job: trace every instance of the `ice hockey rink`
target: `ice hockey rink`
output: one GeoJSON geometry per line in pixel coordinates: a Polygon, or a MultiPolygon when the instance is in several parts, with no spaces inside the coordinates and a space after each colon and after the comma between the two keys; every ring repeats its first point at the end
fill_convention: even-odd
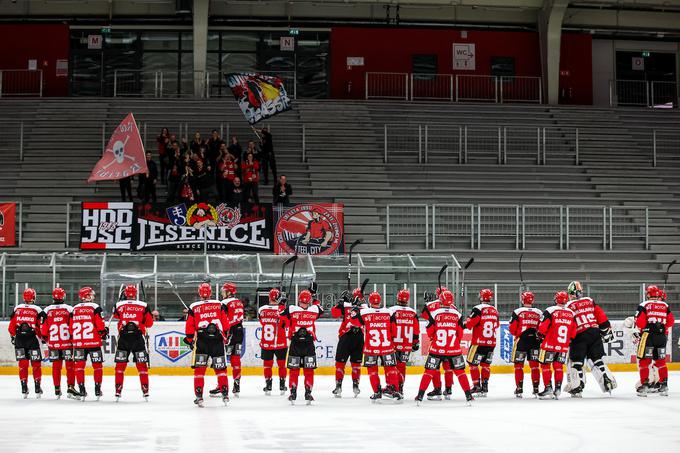
{"type": "MultiPolygon", "coordinates": [[[[678,452],[680,448],[680,372],[670,372],[670,396],[637,397],[633,390],[637,373],[621,372],[616,374],[619,385],[612,396],[604,395],[590,381],[582,399],[573,399],[564,394],[560,400],[538,401],[529,395],[520,400],[513,397],[514,383],[512,374],[492,375],[489,398],[475,400],[471,407],[466,407],[460,387],[454,386],[454,400],[424,403],[417,407],[413,400],[420,377],[412,374],[407,377],[406,398],[402,404],[370,404],[368,379],[363,376],[361,396],[337,399],[332,396],[333,376],[316,376],[314,395],[317,401],[311,406],[305,406],[300,394],[297,406],[292,407],[284,396],[263,396],[263,379],[258,376],[243,376],[241,398],[233,398],[226,408],[219,399],[206,399],[206,407],[201,409],[192,404],[192,376],[151,376],[151,400],[147,403],[142,398],[136,376],[128,377],[122,401],[115,403],[112,394],[113,376],[105,376],[102,401],[55,400],[50,375],[44,377],[44,396],[37,401],[32,393],[27,400],[21,399],[18,380],[15,376],[0,376],[0,428],[3,451],[10,452],[182,452],[305,451],[314,452],[389,451],[570,452],[678,452]]],[[[206,386],[210,388],[216,379],[207,375],[206,386]]],[[[351,384],[345,381],[345,391],[351,393],[351,384]]]]}

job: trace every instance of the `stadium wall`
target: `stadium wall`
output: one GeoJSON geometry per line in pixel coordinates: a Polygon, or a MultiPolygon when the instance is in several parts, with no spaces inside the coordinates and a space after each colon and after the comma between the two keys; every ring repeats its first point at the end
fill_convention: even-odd
{"type": "Polygon", "coordinates": [[[56,60],[64,60],[69,61],[69,26],[65,24],[2,24],[0,28],[0,69],[28,69],[28,60],[33,59],[37,60],[37,69],[43,69],[43,76],[44,96],[67,96],[69,76],[56,76],[56,60]]]}

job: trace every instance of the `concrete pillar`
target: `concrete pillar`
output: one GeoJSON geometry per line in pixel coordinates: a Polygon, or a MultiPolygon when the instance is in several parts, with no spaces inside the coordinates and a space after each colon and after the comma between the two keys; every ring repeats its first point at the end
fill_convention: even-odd
{"type": "Polygon", "coordinates": [[[207,50],[208,18],[209,14],[209,0],[193,0],[193,43],[194,97],[204,97],[206,89],[205,78],[206,72],[207,50]]]}
{"type": "Polygon", "coordinates": [[[540,40],[541,56],[543,80],[543,87],[547,104],[555,105],[559,103],[559,77],[561,33],[563,18],[569,3],[569,0],[544,0],[544,5],[538,17],[538,25],[540,40]]]}

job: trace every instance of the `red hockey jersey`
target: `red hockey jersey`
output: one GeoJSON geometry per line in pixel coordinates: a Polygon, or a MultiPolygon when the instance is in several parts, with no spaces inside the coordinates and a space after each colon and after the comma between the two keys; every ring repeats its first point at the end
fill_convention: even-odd
{"type": "Polygon", "coordinates": [[[390,354],[395,352],[395,348],[392,342],[392,318],[390,310],[386,308],[364,308],[352,311],[352,324],[358,326],[364,326],[364,346],[363,353],[366,355],[383,355],[390,354]]]}
{"type": "Polygon", "coordinates": [[[114,318],[118,320],[117,326],[119,333],[127,324],[132,323],[136,324],[141,333],[145,334],[148,328],[150,328],[153,324],[153,318],[150,310],[148,306],[145,302],[137,300],[125,300],[117,302],[113,314],[114,318]]]}
{"type": "Polygon", "coordinates": [[[102,340],[101,336],[106,327],[102,318],[102,311],[98,304],[90,302],[83,302],[74,306],[71,314],[70,325],[70,333],[74,348],[82,349],[89,348],[97,348],[102,346],[102,340]]]}
{"type": "Polygon", "coordinates": [[[499,317],[497,309],[493,306],[485,303],[482,303],[475,306],[465,322],[465,327],[472,331],[471,345],[496,346],[496,333],[499,326],[499,317]]]}
{"type": "Polygon", "coordinates": [[[519,337],[526,331],[536,331],[539,325],[542,313],[538,308],[532,307],[520,307],[513,311],[509,324],[509,332],[515,337],[519,337]]]}
{"type": "Polygon", "coordinates": [[[320,317],[323,312],[323,310],[320,305],[314,304],[305,309],[296,305],[289,306],[280,314],[283,319],[283,323],[288,329],[288,338],[291,339],[300,328],[305,328],[312,336],[315,340],[317,339],[315,322],[320,317]]]}
{"type": "Polygon", "coordinates": [[[430,320],[431,312],[438,309],[442,306],[440,301],[437,299],[426,304],[423,309],[421,313],[421,318],[425,320],[425,321],[429,321],[430,320]]]}
{"type": "Polygon", "coordinates": [[[259,308],[258,313],[259,321],[262,327],[261,332],[260,347],[265,350],[273,350],[282,349],[287,347],[287,337],[285,329],[281,319],[281,312],[286,308],[281,305],[265,305],[259,308]]]}
{"type": "MultiPolygon", "coordinates": [[[[331,308],[331,316],[334,318],[342,318],[338,333],[338,336],[341,337],[349,331],[354,325],[351,321],[351,313],[354,306],[353,304],[348,302],[344,302],[342,309],[336,305],[331,308]]],[[[369,307],[364,303],[358,305],[360,309],[369,307]]]]}
{"type": "Polygon", "coordinates": [[[569,349],[570,342],[576,335],[576,324],[573,312],[565,307],[555,306],[551,306],[544,311],[538,329],[539,333],[545,337],[541,345],[541,349],[548,351],[565,352],[569,349]]]}
{"type": "Polygon", "coordinates": [[[464,324],[462,314],[456,309],[452,307],[442,307],[431,312],[429,321],[426,329],[430,342],[429,354],[448,356],[454,356],[462,354],[460,342],[463,336],[464,328],[464,324]]]}
{"type": "Polygon", "coordinates": [[[185,324],[185,335],[189,338],[193,338],[196,333],[200,330],[208,328],[211,324],[215,325],[224,338],[225,336],[225,330],[228,330],[229,326],[226,309],[224,305],[219,300],[200,300],[190,305],[185,324]]]}
{"type": "Polygon", "coordinates": [[[569,301],[565,304],[565,308],[571,310],[574,314],[577,327],[576,333],[579,334],[591,328],[599,328],[600,325],[605,323],[609,320],[603,310],[590,297],[582,297],[582,298],[569,301]]]}
{"type": "Polygon", "coordinates": [[[41,336],[40,327],[40,319],[42,312],[41,308],[34,304],[18,304],[14,309],[11,317],[8,329],[11,336],[15,336],[19,327],[23,324],[25,324],[39,337],[41,336]]]}
{"type": "Polygon", "coordinates": [[[228,319],[229,323],[229,327],[243,323],[244,317],[244,306],[241,300],[237,298],[228,298],[221,301],[221,303],[225,305],[228,319]]]}
{"type": "Polygon", "coordinates": [[[43,311],[41,326],[41,335],[46,341],[49,349],[59,350],[70,349],[72,345],[70,333],[70,317],[73,309],[70,305],[64,304],[53,304],[46,307],[43,311]]]}
{"type": "Polygon", "coordinates": [[[392,341],[397,351],[406,352],[412,351],[413,344],[420,338],[420,326],[418,316],[416,310],[410,307],[396,305],[389,308],[392,319],[392,341]]]}
{"type": "Polygon", "coordinates": [[[666,302],[658,300],[646,300],[639,305],[635,317],[636,326],[641,330],[645,329],[654,324],[662,325],[667,335],[669,329],[671,329],[675,322],[674,316],[671,312],[670,308],[666,302]]]}

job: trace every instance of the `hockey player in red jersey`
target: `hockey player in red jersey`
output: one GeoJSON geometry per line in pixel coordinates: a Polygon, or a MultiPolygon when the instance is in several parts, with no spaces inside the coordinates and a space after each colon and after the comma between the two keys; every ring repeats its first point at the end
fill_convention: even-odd
{"type": "Polygon", "coordinates": [[[541,399],[558,399],[561,392],[561,386],[563,378],[563,365],[567,359],[567,353],[571,340],[576,336],[576,323],[573,312],[564,306],[569,301],[568,293],[559,290],[554,297],[555,305],[549,307],[543,312],[538,329],[538,337],[541,342],[539,357],[544,385],[544,390],[537,395],[541,399]],[[551,363],[554,373],[555,386],[553,390],[551,377],[551,363]]]}
{"type": "Polygon", "coordinates": [[[153,318],[147,303],[137,299],[137,289],[135,285],[127,284],[123,292],[125,299],[117,302],[113,312],[113,317],[118,320],[118,338],[115,356],[115,397],[117,402],[120,398],[123,386],[125,371],[131,354],[139,375],[143,398],[148,399],[149,391],[148,367],[149,355],[146,346],[145,338],[147,331],[153,324],[153,318]]]}
{"type": "Polygon", "coordinates": [[[71,313],[70,326],[70,333],[74,349],[75,372],[81,398],[83,402],[87,396],[85,385],[85,371],[86,361],[89,356],[93,369],[95,388],[95,395],[98,401],[102,394],[101,387],[103,375],[103,358],[102,345],[109,333],[102,318],[102,311],[99,305],[94,302],[96,294],[92,288],[87,286],[81,288],[79,292],[79,298],[81,302],[75,305],[71,313]]]}
{"type": "Polygon", "coordinates": [[[515,337],[511,358],[514,365],[515,380],[516,384],[515,396],[521,399],[523,392],[524,366],[524,362],[527,361],[531,371],[531,379],[534,395],[539,394],[540,374],[538,359],[540,344],[536,336],[542,313],[539,309],[532,306],[535,298],[534,294],[528,290],[521,293],[521,300],[522,306],[513,311],[509,324],[509,332],[515,337]]]}
{"type": "Polygon", "coordinates": [[[198,288],[199,301],[195,302],[189,306],[185,327],[185,335],[184,342],[193,349],[191,365],[194,371],[194,389],[195,397],[194,404],[202,408],[204,404],[203,396],[204,378],[207,368],[209,358],[216,376],[224,404],[229,401],[228,392],[227,364],[225,354],[225,345],[226,333],[229,327],[229,323],[225,306],[219,301],[212,298],[212,290],[209,283],[201,283],[198,288]]]}
{"type": "Polygon", "coordinates": [[[43,311],[35,304],[36,292],[33,288],[25,288],[23,295],[24,303],[16,305],[10,319],[8,331],[15,349],[16,359],[18,363],[22,395],[26,399],[29,392],[27,383],[28,377],[28,366],[30,361],[34,380],[36,397],[40,398],[42,394],[41,383],[42,372],[41,367],[42,355],[40,345],[41,336],[40,327],[40,319],[43,311]]]}
{"type": "MultiPolygon", "coordinates": [[[[455,295],[445,287],[438,287],[435,291],[435,299],[431,300],[432,294],[425,292],[425,305],[421,313],[421,318],[428,322],[430,319],[429,313],[441,307],[442,303],[441,299],[443,291],[449,291],[453,300],[452,305],[455,309],[455,295]]],[[[442,383],[440,374],[433,374],[432,377],[433,390],[427,394],[428,400],[441,400],[442,396],[442,383]]],[[[453,385],[453,370],[444,368],[444,381],[446,386],[449,387],[453,385]]]]}
{"type": "Polygon", "coordinates": [[[669,331],[676,322],[668,304],[663,300],[664,294],[657,286],[651,285],[646,288],[646,300],[639,305],[635,316],[635,327],[640,331],[640,339],[637,350],[638,364],[641,384],[637,389],[638,396],[646,396],[652,390],[649,381],[649,368],[653,360],[659,376],[659,382],[656,390],[660,395],[668,396],[668,371],[666,363],[666,345],[669,331]]]}
{"type": "Polygon", "coordinates": [[[365,336],[363,352],[364,356],[364,365],[367,369],[371,385],[374,392],[370,399],[375,402],[385,396],[398,401],[403,399],[402,394],[398,391],[399,381],[396,365],[395,348],[392,342],[392,334],[393,330],[391,313],[389,309],[381,307],[382,301],[380,294],[373,291],[369,296],[369,307],[356,307],[352,309],[351,321],[354,326],[363,326],[365,336]],[[381,386],[378,366],[383,366],[387,385],[384,391],[381,386]]]}
{"type": "MultiPolygon", "coordinates": [[[[237,288],[236,284],[231,282],[227,282],[222,285],[221,292],[222,299],[221,302],[224,306],[226,312],[229,325],[225,327],[227,334],[226,355],[232,368],[233,385],[232,390],[233,395],[238,398],[240,394],[241,362],[241,357],[243,353],[243,342],[244,332],[243,328],[244,312],[244,305],[236,296],[237,288]]],[[[209,393],[211,397],[219,397],[221,394],[221,390],[219,386],[213,389],[209,393]]]]}
{"type": "MultiPolygon", "coordinates": [[[[451,369],[455,373],[464,392],[468,403],[473,400],[470,384],[465,373],[465,360],[462,354],[460,343],[463,335],[464,325],[462,314],[453,306],[453,295],[450,291],[446,290],[441,292],[442,305],[429,313],[429,321],[426,329],[430,342],[430,347],[418,393],[415,399],[417,403],[421,402],[432,378],[439,375],[439,369],[441,365],[446,369],[451,369]]],[[[447,395],[448,400],[451,395],[447,395]]]]}
{"type": "Polygon", "coordinates": [[[287,339],[286,332],[281,320],[281,313],[285,308],[285,301],[282,297],[281,291],[277,288],[274,288],[269,291],[268,304],[259,308],[258,313],[258,318],[261,325],[260,348],[261,346],[261,357],[263,361],[263,369],[265,381],[265,386],[263,389],[266,395],[270,395],[272,390],[272,384],[274,357],[277,363],[279,380],[279,389],[282,395],[287,391],[286,382],[285,383],[287,374],[286,369],[287,339]]]}
{"type": "Polygon", "coordinates": [[[499,317],[497,309],[492,304],[494,297],[493,291],[486,288],[480,291],[479,298],[480,303],[474,307],[465,322],[465,327],[472,331],[471,345],[467,357],[467,361],[470,367],[470,374],[473,384],[472,393],[483,397],[488,393],[488,383],[491,373],[490,368],[496,343],[496,335],[499,324],[499,317]],[[481,363],[481,382],[479,367],[481,363]]]}
{"type": "Polygon", "coordinates": [[[584,365],[588,364],[591,371],[596,378],[603,392],[611,392],[616,386],[616,381],[613,375],[603,360],[605,354],[603,342],[609,342],[613,340],[613,334],[609,320],[600,306],[596,304],[592,298],[584,296],[581,282],[574,281],[569,284],[567,292],[570,298],[565,307],[574,313],[576,325],[576,335],[570,346],[568,368],[568,385],[565,389],[574,397],[581,397],[585,384],[584,365]]]}
{"type": "Polygon", "coordinates": [[[403,394],[403,388],[405,380],[406,368],[411,352],[418,352],[420,341],[420,326],[416,310],[408,306],[410,298],[410,292],[406,289],[400,289],[397,294],[397,304],[389,308],[392,318],[392,341],[396,350],[396,358],[399,382],[399,393],[403,394]]]}
{"type": "Polygon", "coordinates": [[[331,314],[333,318],[342,318],[338,333],[339,338],[336,350],[335,361],[335,368],[336,386],[332,393],[336,398],[340,398],[342,393],[342,385],[344,377],[346,364],[349,359],[351,366],[353,389],[354,396],[357,397],[360,392],[359,386],[364,344],[364,335],[362,326],[351,323],[351,314],[353,307],[367,308],[364,296],[360,288],[355,288],[350,297],[346,290],[343,292],[336,305],[331,308],[331,314]]]}
{"type": "Polygon", "coordinates": [[[300,369],[303,367],[305,391],[305,400],[309,406],[314,399],[312,393],[314,381],[314,371],[317,366],[316,353],[314,342],[316,338],[316,321],[322,314],[323,310],[318,300],[314,300],[310,290],[302,290],[298,296],[298,305],[289,305],[281,314],[283,325],[287,327],[288,335],[290,342],[288,353],[287,366],[289,370],[289,383],[290,391],[289,400],[293,405],[297,398],[297,391],[300,369]]]}
{"type": "Polygon", "coordinates": [[[79,399],[80,395],[75,388],[75,371],[73,357],[73,347],[70,335],[70,319],[72,307],[65,303],[66,293],[63,288],[57,287],[52,292],[53,303],[43,310],[41,322],[41,334],[47,343],[49,354],[49,359],[52,365],[52,376],[57,399],[61,398],[61,376],[62,366],[65,364],[67,384],[67,397],[71,399],[79,399]]]}

